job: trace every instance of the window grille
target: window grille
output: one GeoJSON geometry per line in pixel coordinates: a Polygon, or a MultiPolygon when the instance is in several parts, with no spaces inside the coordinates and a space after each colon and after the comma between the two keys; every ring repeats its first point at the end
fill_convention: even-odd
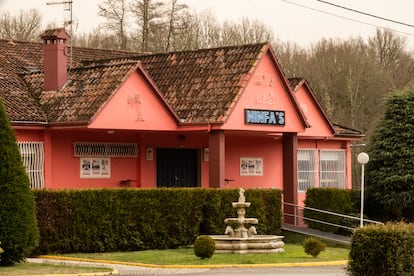
{"type": "Polygon", "coordinates": [[[306,191],[310,187],[315,187],[317,176],[317,166],[316,168],[317,160],[317,149],[299,149],[298,152],[298,190],[301,191],[306,191]]]}
{"type": "Polygon", "coordinates": [[[30,181],[31,189],[39,189],[44,188],[44,146],[43,142],[18,142],[18,146],[20,151],[22,161],[25,168],[30,181]]]}
{"type": "Polygon", "coordinates": [[[345,181],[346,177],[345,170],[345,150],[320,150],[320,168],[321,172],[320,179],[320,186],[323,187],[341,188],[345,188],[345,181]]]}
{"type": "Polygon", "coordinates": [[[138,157],[138,145],[134,143],[104,143],[82,142],[74,142],[74,156],[79,157],[138,157]]]}

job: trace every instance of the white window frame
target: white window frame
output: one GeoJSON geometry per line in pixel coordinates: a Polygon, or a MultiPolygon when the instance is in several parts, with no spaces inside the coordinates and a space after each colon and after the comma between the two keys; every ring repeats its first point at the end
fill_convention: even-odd
{"type": "Polygon", "coordinates": [[[320,160],[319,164],[320,168],[320,188],[340,188],[344,189],[346,186],[346,154],[345,150],[320,150],[320,160]],[[331,164],[326,163],[331,161],[331,164]]]}
{"type": "Polygon", "coordinates": [[[26,171],[30,181],[30,187],[33,189],[44,189],[44,143],[37,141],[24,141],[22,142],[17,142],[19,150],[21,155],[21,159],[26,171]]]}
{"type": "Polygon", "coordinates": [[[317,166],[318,162],[318,153],[317,149],[298,149],[297,162],[298,186],[298,192],[305,192],[308,188],[312,187],[316,187],[318,176],[318,170],[317,166]]]}

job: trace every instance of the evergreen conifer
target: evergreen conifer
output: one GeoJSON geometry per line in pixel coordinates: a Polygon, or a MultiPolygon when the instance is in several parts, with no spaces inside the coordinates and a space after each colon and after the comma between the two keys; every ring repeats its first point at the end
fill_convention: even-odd
{"type": "Polygon", "coordinates": [[[13,264],[21,261],[30,254],[33,248],[37,245],[38,237],[38,230],[36,221],[35,204],[34,195],[30,188],[30,182],[23,165],[17,143],[12,130],[2,102],[0,100],[0,199],[0,238],[1,246],[4,251],[1,255],[0,265],[4,266],[13,264]]]}
{"type": "Polygon", "coordinates": [[[375,127],[368,150],[370,159],[366,167],[367,187],[367,213],[372,217],[387,220],[399,220],[403,219],[414,222],[414,90],[407,91],[397,91],[387,98],[385,114],[375,127]]]}

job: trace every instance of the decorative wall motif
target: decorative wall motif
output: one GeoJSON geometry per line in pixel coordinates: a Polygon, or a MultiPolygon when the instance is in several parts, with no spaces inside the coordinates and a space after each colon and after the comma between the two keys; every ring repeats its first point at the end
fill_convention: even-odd
{"type": "Polygon", "coordinates": [[[141,95],[137,93],[131,95],[129,95],[127,99],[127,103],[130,107],[134,109],[136,113],[136,121],[144,121],[144,117],[142,113],[141,107],[142,103],[141,99],[141,95]]]}

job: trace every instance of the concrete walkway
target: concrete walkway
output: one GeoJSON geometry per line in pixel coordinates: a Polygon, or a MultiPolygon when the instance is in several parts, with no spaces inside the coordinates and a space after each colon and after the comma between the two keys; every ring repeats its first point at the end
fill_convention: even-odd
{"type": "Polygon", "coordinates": [[[288,224],[283,224],[282,229],[288,231],[305,235],[312,236],[331,241],[343,244],[349,245],[351,240],[352,239],[348,236],[340,235],[322,231],[306,227],[299,227],[288,224]]]}

